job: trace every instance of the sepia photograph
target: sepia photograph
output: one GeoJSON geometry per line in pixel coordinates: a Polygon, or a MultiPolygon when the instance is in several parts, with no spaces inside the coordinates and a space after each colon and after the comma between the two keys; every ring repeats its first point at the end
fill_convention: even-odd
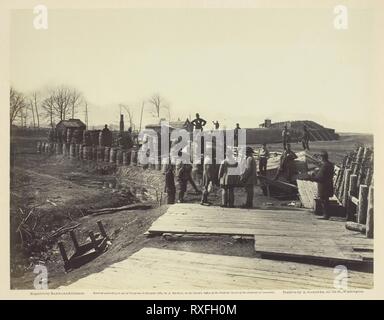
{"type": "Polygon", "coordinates": [[[376,18],[377,1],[350,1],[339,2],[291,1],[245,2],[221,1],[175,2],[162,6],[150,1],[143,5],[108,6],[108,2],[78,6],[61,1],[50,7],[50,1],[26,4],[9,10],[9,82],[3,86],[9,102],[9,136],[2,141],[9,146],[9,210],[3,212],[9,222],[9,285],[9,291],[89,292],[101,299],[104,293],[116,291],[139,295],[239,293],[314,291],[333,293],[364,292],[375,289],[374,247],[375,129],[377,121],[375,73],[379,68],[375,49],[378,45],[376,18]]]}

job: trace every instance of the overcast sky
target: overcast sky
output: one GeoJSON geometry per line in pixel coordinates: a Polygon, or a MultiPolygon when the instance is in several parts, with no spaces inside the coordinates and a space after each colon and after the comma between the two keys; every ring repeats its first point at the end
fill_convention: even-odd
{"type": "MultiPolygon", "coordinates": [[[[34,30],[32,10],[13,11],[11,23],[11,83],[17,89],[24,92],[43,89],[49,86],[63,84],[77,87],[89,102],[89,125],[119,122],[119,103],[126,103],[132,110],[138,126],[141,104],[156,92],[169,101],[172,119],[185,118],[198,112],[208,121],[216,120],[230,128],[238,121],[242,127],[257,127],[266,117],[276,121],[309,119],[342,132],[372,132],[373,117],[372,84],[372,54],[373,46],[371,12],[363,9],[349,9],[349,29],[341,31],[335,30],[333,24],[333,8],[323,9],[135,9],[109,10],[49,10],[49,30],[34,30]]],[[[155,122],[149,115],[150,106],[147,102],[144,123],[155,122]]],[[[84,120],[84,111],[77,116],[84,120]]]]}

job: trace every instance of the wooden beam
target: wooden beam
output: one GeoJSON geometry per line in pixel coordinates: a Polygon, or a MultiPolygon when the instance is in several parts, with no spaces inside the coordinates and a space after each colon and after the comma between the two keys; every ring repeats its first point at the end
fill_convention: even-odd
{"type": "MultiPolygon", "coordinates": [[[[350,180],[351,170],[349,169],[345,169],[345,170],[344,189],[342,201],[343,206],[347,209],[348,204],[348,198],[350,180]]],[[[346,218],[348,219],[350,218],[348,214],[348,210],[347,210],[347,214],[346,218]]]]}
{"type": "Polygon", "coordinates": [[[373,238],[374,234],[374,215],[374,187],[372,186],[369,188],[368,199],[367,217],[366,222],[366,234],[367,238],[373,238]]]}
{"type": "Polygon", "coordinates": [[[361,224],[365,224],[366,222],[367,211],[368,199],[368,186],[364,185],[360,185],[359,192],[359,201],[357,213],[358,213],[357,220],[357,222],[361,224]]]}
{"type": "Polygon", "coordinates": [[[347,221],[346,224],[346,229],[353,231],[357,231],[362,233],[366,233],[366,225],[364,224],[360,224],[355,222],[349,221],[347,221]]]}

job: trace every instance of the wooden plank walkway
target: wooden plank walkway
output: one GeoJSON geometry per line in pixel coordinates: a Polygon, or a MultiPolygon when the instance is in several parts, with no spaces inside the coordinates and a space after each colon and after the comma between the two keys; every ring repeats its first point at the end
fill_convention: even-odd
{"type": "Polygon", "coordinates": [[[204,206],[188,203],[190,204],[177,204],[170,206],[166,213],[154,222],[148,231],[151,233],[193,233],[216,234],[239,235],[275,235],[304,234],[316,236],[325,232],[328,234],[333,233],[338,234],[345,233],[344,222],[336,221],[325,221],[317,219],[311,212],[301,209],[255,209],[223,208],[211,206],[204,206]]]}
{"type": "MultiPolygon", "coordinates": [[[[310,266],[304,264],[287,262],[266,260],[254,258],[227,256],[171,250],[149,248],[144,248],[127,259],[113,265],[98,273],[87,276],[68,286],[59,288],[67,290],[126,290],[131,292],[190,291],[245,290],[272,290],[295,289],[317,289],[334,288],[334,282],[335,276],[333,268],[310,266]]],[[[348,271],[348,288],[373,288],[373,275],[367,273],[348,271]]]]}
{"type": "Polygon", "coordinates": [[[373,246],[371,240],[365,238],[341,237],[337,239],[333,238],[305,237],[302,236],[298,237],[289,236],[289,237],[263,236],[258,236],[255,240],[255,250],[263,257],[273,258],[277,259],[281,257],[286,258],[298,258],[300,261],[312,263],[319,262],[326,262],[334,264],[354,264],[373,261],[373,246]]]}
{"type": "Polygon", "coordinates": [[[358,263],[367,262],[373,259],[373,239],[367,239],[359,233],[346,230],[344,221],[329,221],[317,219],[311,212],[304,210],[270,210],[254,209],[250,210],[201,206],[197,204],[178,204],[169,207],[166,213],[153,223],[148,233],[160,234],[164,233],[197,234],[218,234],[255,236],[255,251],[265,256],[277,258],[304,258],[310,263],[315,263],[319,261],[325,261],[331,263],[358,263]]]}

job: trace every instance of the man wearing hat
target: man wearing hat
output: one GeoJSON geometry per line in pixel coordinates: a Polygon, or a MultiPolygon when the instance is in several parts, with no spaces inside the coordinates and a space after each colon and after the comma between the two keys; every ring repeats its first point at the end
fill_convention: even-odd
{"type": "Polygon", "coordinates": [[[257,180],[256,167],[256,162],[253,156],[254,151],[251,147],[247,147],[246,150],[246,159],[245,170],[241,176],[240,178],[240,182],[245,185],[246,197],[246,202],[244,206],[242,207],[247,208],[252,208],[253,206],[254,186],[257,180]]]}
{"type": "Polygon", "coordinates": [[[320,155],[322,163],[321,167],[316,175],[307,179],[311,181],[317,182],[318,186],[318,197],[320,201],[321,207],[323,214],[323,219],[329,219],[329,198],[333,196],[334,191],[333,186],[334,166],[335,165],[328,160],[328,154],[326,151],[322,151],[320,155]]]}

